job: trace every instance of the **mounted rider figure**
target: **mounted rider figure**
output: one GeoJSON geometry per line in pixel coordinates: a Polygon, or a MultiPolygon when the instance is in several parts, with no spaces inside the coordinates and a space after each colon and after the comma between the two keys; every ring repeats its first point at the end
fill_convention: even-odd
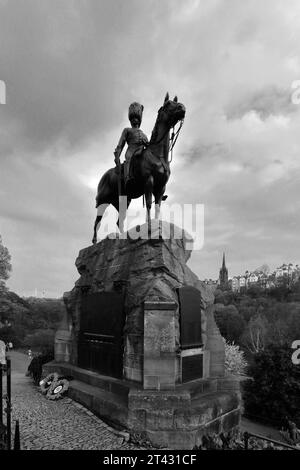
{"type": "Polygon", "coordinates": [[[141,154],[144,148],[148,143],[148,139],[147,137],[140,128],[144,106],[136,102],[134,102],[129,106],[128,117],[131,124],[131,128],[127,127],[123,130],[117,146],[114,152],[115,159],[115,163],[118,167],[120,164],[120,156],[125,145],[127,143],[128,147],[125,154],[124,168],[124,172],[125,186],[127,186],[128,181],[133,178],[130,162],[133,155],[137,156],[141,154]]]}

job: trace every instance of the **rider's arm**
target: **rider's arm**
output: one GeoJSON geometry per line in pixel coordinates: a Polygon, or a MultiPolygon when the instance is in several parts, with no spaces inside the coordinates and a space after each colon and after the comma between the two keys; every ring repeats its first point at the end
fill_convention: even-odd
{"type": "Polygon", "coordinates": [[[127,128],[125,128],[122,133],[117,146],[114,152],[115,157],[115,161],[118,160],[119,160],[121,153],[125,145],[127,137],[127,128]]]}
{"type": "Polygon", "coordinates": [[[142,139],[143,145],[145,145],[149,144],[149,142],[147,137],[142,131],[142,139]]]}

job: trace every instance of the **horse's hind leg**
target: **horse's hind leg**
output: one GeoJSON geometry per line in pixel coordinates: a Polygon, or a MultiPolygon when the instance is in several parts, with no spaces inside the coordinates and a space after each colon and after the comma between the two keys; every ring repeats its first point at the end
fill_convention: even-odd
{"type": "Polygon", "coordinates": [[[130,204],[131,200],[131,199],[126,196],[122,196],[119,198],[119,202],[115,205],[114,205],[117,210],[119,214],[118,220],[117,221],[117,225],[120,231],[120,233],[124,233],[124,222],[126,218],[127,212],[127,210],[130,204]]]}
{"type": "Polygon", "coordinates": [[[97,209],[97,216],[95,220],[94,227],[94,229],[92,243],[95,244],[97,243],[97,229],[99,225],[100,224],[104,213],[109,204],[101,204],[97,209]]]}
{"type": "Polygon", "coordinates": [[[97,243],[97,228],[99,223],[101,222],[102,216],[99,216],[97,215],[96,219],[95,219],[93,235],[92,243],[95,244],[97,243]]]}

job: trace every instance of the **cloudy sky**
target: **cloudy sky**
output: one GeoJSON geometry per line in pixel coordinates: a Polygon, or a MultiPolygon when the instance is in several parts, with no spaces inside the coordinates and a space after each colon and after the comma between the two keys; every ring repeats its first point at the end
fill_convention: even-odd
{"type": "Polygon", "coordinates": [[[200,278],[217,277],[223,250],[226,251],[230,276],[267,263],[272,269],[283,262],[299,263],[300,259],[299,181],[300,177],[300,106],[292,103],[292,83],[300,78],[300,4],[298,0],[101,0],[0,0],[0,77],[7,85],[7,104],[0,106],[0,233],[12,256],[13,272],[7,285],[19,294],[57,296],[70,289],[78,276],[74,264],[78,251],[90,244],[95,213],[94,200],[98,181],[105,170],[113,166],[113,152],[123,127],[127,125],[127,108],[132,101],[141,101],[145,107],[142,129],[149,137],[158,111],[167,90],[187,107],[186,119],[175,150],[171,179],[167,188],[170,203],[201,203],[205,205],[205,242],[202,250],[193,253],[190,265],[200,278]]]}

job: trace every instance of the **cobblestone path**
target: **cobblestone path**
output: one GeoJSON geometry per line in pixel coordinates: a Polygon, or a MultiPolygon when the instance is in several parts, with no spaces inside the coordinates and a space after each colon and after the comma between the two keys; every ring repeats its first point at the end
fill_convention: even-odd
{"type": "Polygon", "coordinates": [[[28,365],[28,359],[20,353],[16,352],[11,354],[12,364],[12,430],[14,434],[15,420],[19,419],[20,426],[21,450],[121,450],[142,449],[125,441],[124,437],[115,432],[100,419],[83,407],[67,397],[56,401],[47,400],[40,392],[38,387],[34,386],[31,378],[25,377],[25,373],[28,365]],[[23,362],[22,372],[15,369],[15,364],[18,370],[23,362]]]}

